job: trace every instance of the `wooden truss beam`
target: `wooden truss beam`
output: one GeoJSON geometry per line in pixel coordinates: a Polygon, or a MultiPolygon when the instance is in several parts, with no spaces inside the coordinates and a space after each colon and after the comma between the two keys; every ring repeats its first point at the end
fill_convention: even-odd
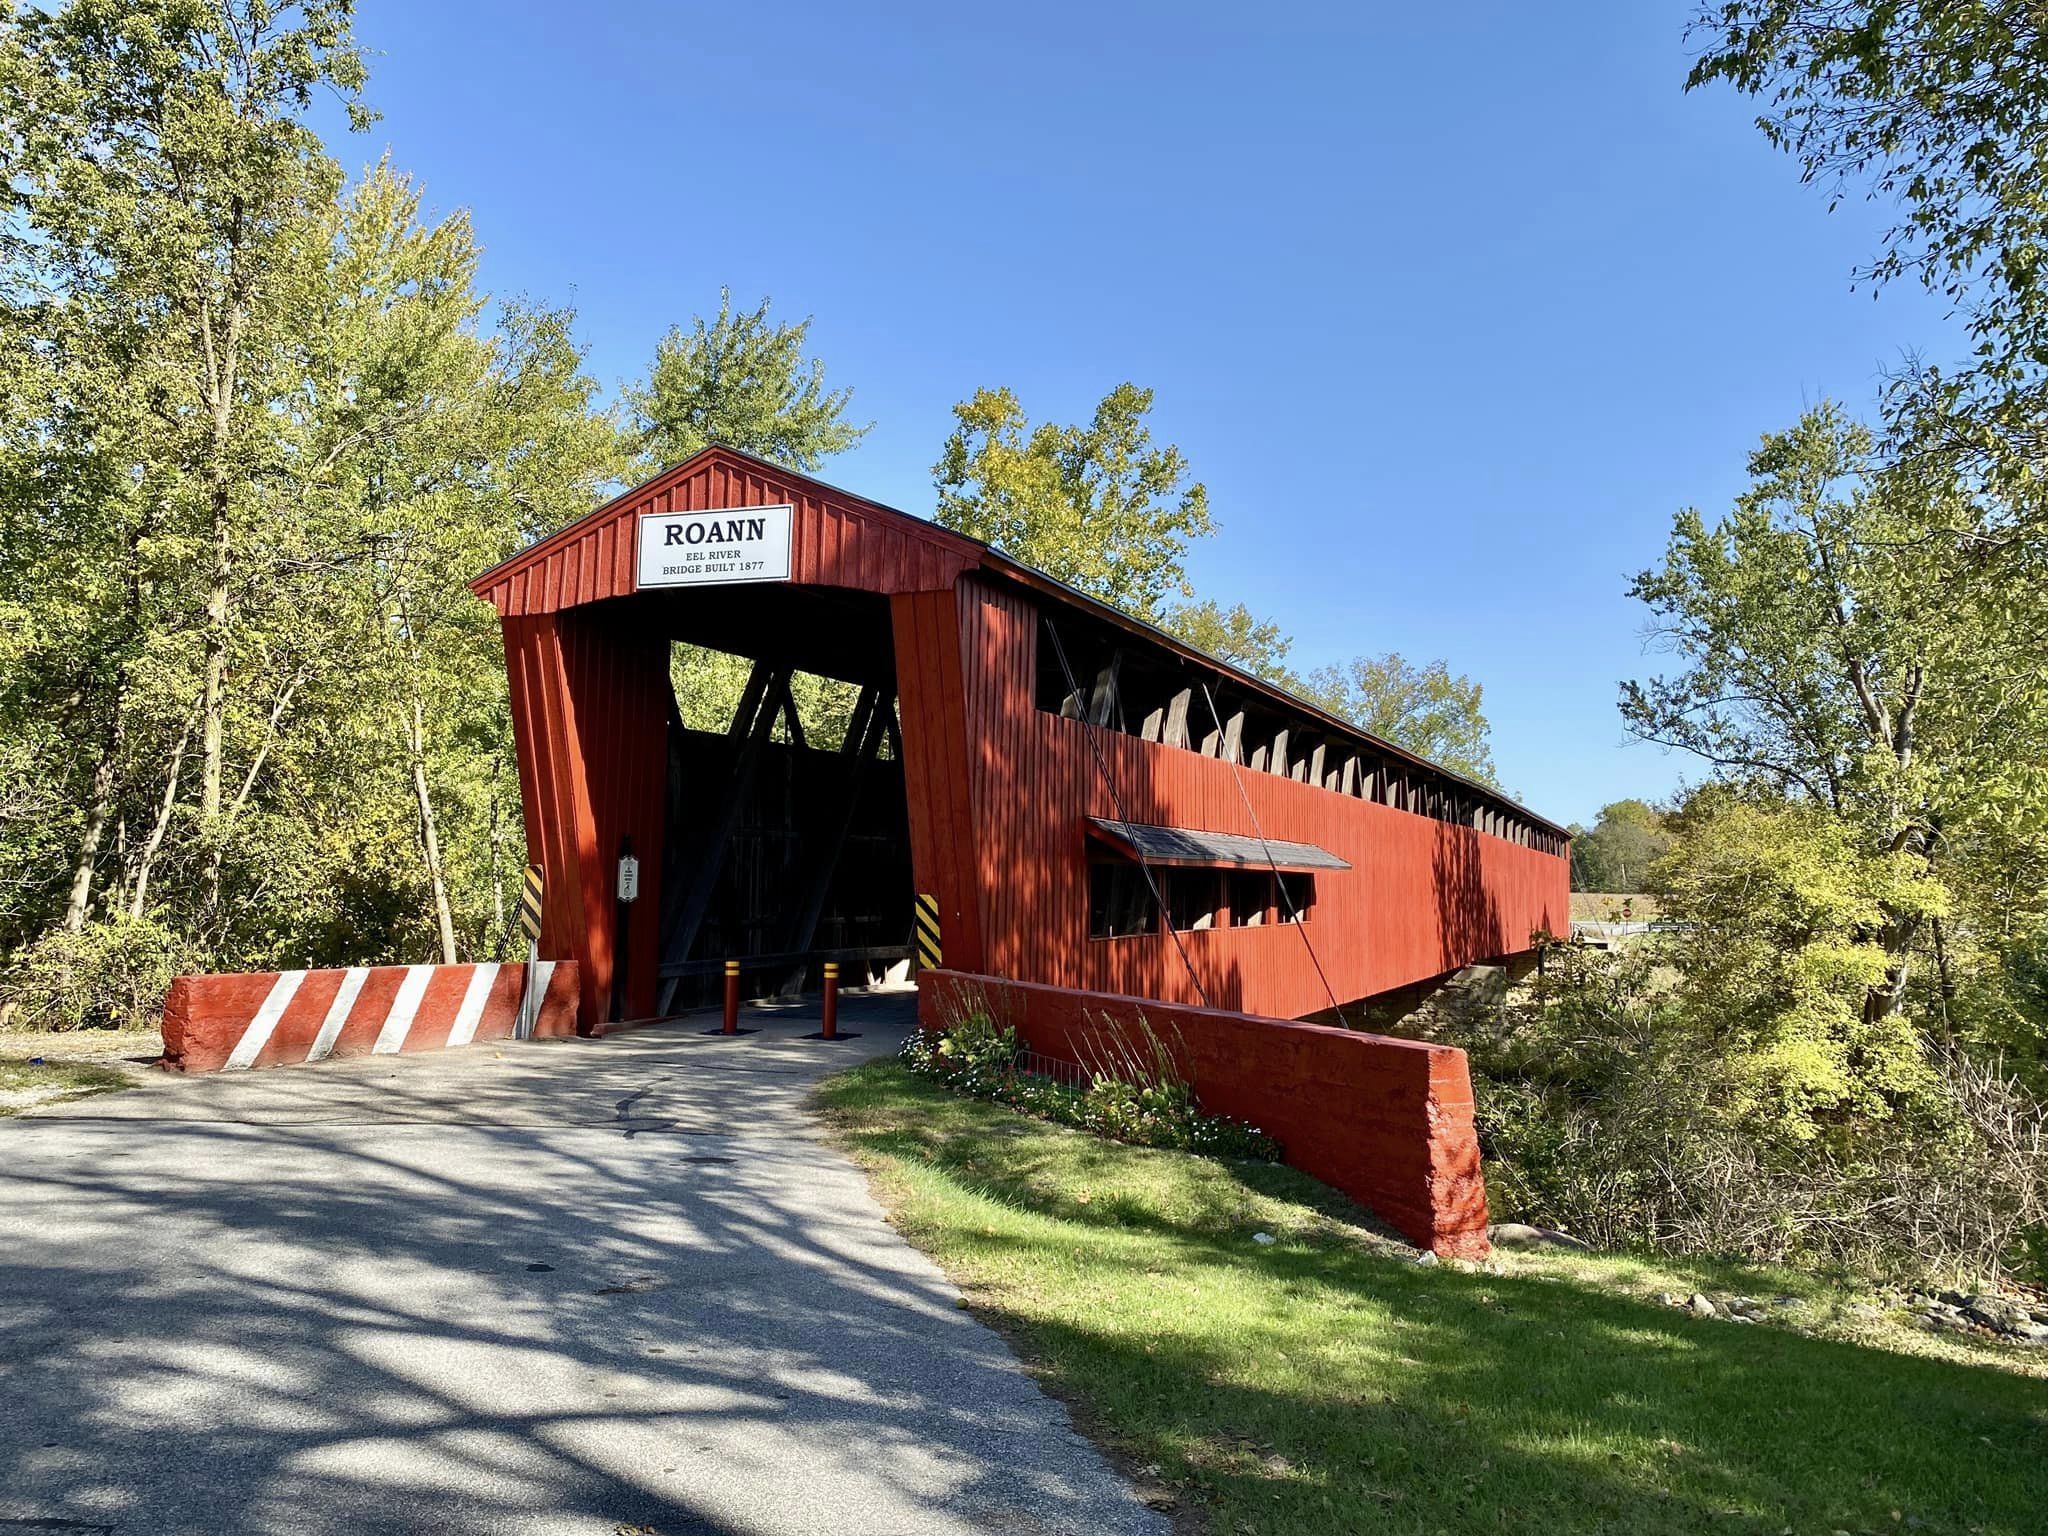
{"type": "MultiPolygon", "coordinates": [[[[695,867],[678,871],[689,878],[674,882],[678,897],[672,916],[665,893],[660,963],[664,968],[687,959],[711,902],[731,839],[753,780],[761,746],[768,740],[777,714],[785,711],[794,723],[795,708],[788,681],[788,670],[756,661],[727,734],[743,742],[719,804],[696,845],[695,867]]],[[[664,983],[655,1012],[666,1015],[678,985],[672,975],[664,983]]],[[[671,775],[670,803],[680,804],[679,776],[671,775]]]]}
{"type": "Polygon", "coordinates": [[[857,812],[864,780],[893,724],[893,698],[871,684],[861,690],[839,754],[844,768],[844,790],[837,816],[821,847],[814,853],[802,900],[787,936],[785,952],[798,957],[778,989],[786,996],[800,989],[809,962],[806,957],[814,939],[857,812]]]}

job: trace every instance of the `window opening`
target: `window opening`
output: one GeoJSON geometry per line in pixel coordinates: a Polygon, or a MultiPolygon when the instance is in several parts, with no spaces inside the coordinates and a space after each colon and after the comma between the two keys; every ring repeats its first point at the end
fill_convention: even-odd
{"type": "Polygon", "coordinates": [[[1204,931],[1216,926],[1219,909],[1223,906],[1222,873],[1211,869],[1173,869],[1165,872],[1162,885],[1171,924],[1176,932],[1204,931]]]}
{"type": "Polygon", "coordinates": [[[1279,921],[1283,923],[1306,922],[1313,910],[1316,897],[1314,875],[1304,872],[1278,874],[1278,895],[1276,903],[1279,921]]]}
{"type": "Polygon", "coordinates": [[[1155,902],[1142,870],[1131,860],[1115,857],[1097,857],[1089,862],[1090,898],[1089,934],[1092,939],[1106,939],[1156,933],[1158,927],[1155,902]]]}
{"type": "Polygon", "coordinates": [[[1267,925],[1275,901],[1273,877],[1265,871],[1237,870],[1228,875],[1227,894],[1230,925],[1236,927],[1254,927],[1267,925]]]}

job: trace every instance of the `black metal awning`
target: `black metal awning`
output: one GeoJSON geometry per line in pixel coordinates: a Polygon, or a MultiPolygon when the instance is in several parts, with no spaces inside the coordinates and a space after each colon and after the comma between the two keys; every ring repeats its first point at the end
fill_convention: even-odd
{"type": "Polygon", "coordinates": [[[1316,845],[1223,833],[1126,822],[1089,817],[1089,833],[1147,864],[1189,867],[1279,869],[1285,871],[1347,870],[1352,867],[1346,860],[1316,845]]]}

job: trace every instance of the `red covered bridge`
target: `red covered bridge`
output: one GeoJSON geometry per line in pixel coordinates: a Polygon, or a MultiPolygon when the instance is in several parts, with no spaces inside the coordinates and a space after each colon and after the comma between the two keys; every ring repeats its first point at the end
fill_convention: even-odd
{"type": "MultiPolygon", "coordinates": [[[[1058,1045],[1044,998],[1093,994],[1107,1012],[1123,997],[1293,1020],[1531,948],[1534,932],[1568,930],[1568,851],[1563,830],[1502,796],[1378,739],[962,535],[735,452],[711,447],[533,546],[472,584],[502,617],[530,852],[546,871],[542,955],[578,962],[583,1025],[654,1016],[702,996],[727,959],[739,958],[755,994],[803,989],[830,958],[854,975],[917,963],[920,933],[935,929],[944,969],[996,988],[1043,1048],[1058,1045]],[[685,724],[673,686],[679,644],[747,657],[746,684],[718,730],[685,724]],[[797,703],[820,678],[843,700],[825,740],[797,703]],[[616,900],[617,860],[630,849],[642,870],[637,901],[616,900]]],[[[1430,1114],[1444,1110],[1440,1069],[1423,1070],[1430,1114]]]]}

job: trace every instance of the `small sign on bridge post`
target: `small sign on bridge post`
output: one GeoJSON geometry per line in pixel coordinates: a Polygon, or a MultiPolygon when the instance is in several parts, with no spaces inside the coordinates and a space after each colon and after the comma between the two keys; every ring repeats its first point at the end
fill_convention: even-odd
{"type": "Polygon", "coordinates": [[[631,909],[639,894],[640,863],[633,853],[630,837],[621,837],[615,890],[616,902],[614,915],[615,957],[609,1013],[609,1020],[617,1021],[623,1018],[627,993],[627,978],[630,974],[631,909]]]}

